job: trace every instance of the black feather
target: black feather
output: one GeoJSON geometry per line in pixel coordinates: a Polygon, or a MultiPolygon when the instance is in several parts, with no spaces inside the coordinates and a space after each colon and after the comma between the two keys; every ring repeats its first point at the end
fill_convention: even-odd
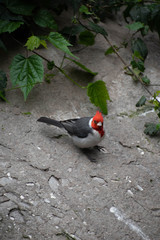
{"type": "Polygon", "coordinates": [[[92,133],[92,129],[90,128],[89,123],[90,117],[85,117],[83,118],[77,119],[73,119],[69,120],[61,121],[61,123],[70,135],[76,135],[78,137],[83,138],[87,137],[89,133],[92,133]]]}
{"type": "Polygon", "coordinates": [[[60,121],[59,121],[45,117],[42,117],[37,120],[37,121],[52,125],[56,126],[60,128],[63,128],[63,126],[60,121]]]}
{"type": "Polygon", "coordinates": [[[89,133],[92,133],[92,130],[89,125],[89,120],[92,118],[88,117],[72,119],[61,121],[59,121],[45,117],[42,117],[37,120],[37,121],[52,125],[57,126],[55,127],[63,128],[67,131],[70,136],[74,135],[78,137],[83,138],[87,137],[89,133]]]}

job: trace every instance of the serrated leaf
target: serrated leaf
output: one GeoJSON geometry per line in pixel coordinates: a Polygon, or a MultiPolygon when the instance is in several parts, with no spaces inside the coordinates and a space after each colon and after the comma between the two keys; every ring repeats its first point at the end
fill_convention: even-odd
{"type": "Polygon", "coordinates": [[[142,81],[146,84],[149,85],[150,84],[150,80],[147,76],[143,76],[145,77],[142,77],[142,81]]]}
{"type": "Polygon", "coordinates": [[[139,107],[145,105],[146,99],[145,95],[144,97],[143,95],[136,104],[136,107],[139,107]]]}
{"type": "Polygon", "coordinates": [[[143,28],[144,28],[144,24],[140,22],[135,22],[131,24],[128,24],[126,27],[130,30],[137,31],[143,28]]]}
{"type": "Polygon", "coordinates": [[[87,15],[92,15],[91,11],[90,13],[88,9],[85,5],[81,5],[80,9],[79,7],[79,12],[81,13],[85,13],[87,15]]]}
{"type": "Polygon", "coordinates": [[[146,122],[145,127],[144,133],[148,135],[152,136],[156,135],[159,131],[159,127],[157,127],[157,124],[151,123],[147,123],[146,122]]]}
{"type": "Polygon", "coordinates": [[[94,30],[95,33],[99,33],[103,35],[103,36],[107,36],[108,34],[104,28],[93,22],[89,21],[89,25],[93,32],[94,30]]]}
{"type": "Polygon", "coordinates": [[[71,46],[72,46],[60,33],[56,32],[50,32],[50,33],[47,39],[49,39],[47,40],[51,43],[57,48],[61,50],[71,56],[78,59],[78,57],[77,57],[73,54],[71,52],[68,47],[71,46]]]}
{"type": "Polygon", "coordinates": [[[108,48],[105,52],[105,55],[109,55],[110,54],[115,53],[115,49],[118,50],[120,49],[115,45],[114,44],[112,48],[112,46],[108,48]]]}
{"type": "Polygon", "coordinates": [[[41,45],[45,48],[47,48],[47,44],[45,40],[41,39],[40,40],[40,45],[41,45]]]}
{"type": "Polygon", "coordinates": [[[46,49],[47,45],[45,41],[46,40],[42,40],[38,37],[36,36],[32,36],[30,37],[29,37],[25,45],[27,48],[27,49],[32,51],[37,48],[42,44],[46,49]]]}
{"type": "Polygon", "coordinates": [[[100,80],[97,81],[93,83],[89,83],[87,89],[87,95],[89,96],[90,100],[95,106],[100,107],[101,111],[105,114],[109,113],[108,112],[107,106],[107,102],[105,101],[110,100],[109,94],[104,81],[100,80]]]}
{"type": "Polygon", "coordinates": [[[133,61],[131,61],[132,68],[137,68],[142,72],[144,72],[145,68],[144,65],[145,64],[141,61],[136,62],[134,59],[133,61]]]}
{"type": "Polygon", "coordinates": [[[71,61],[81,68],[82,69],[87,72],[94,76],[97,75],[97,72],[93,72],[84,65],[79,62],[67,57],[64,57],[67,59],[71,61]]]}
{"type": "Polygon", "coordinates": [[[43,81],[44,68],[43,67],[42,60],[39,56],[35,55],[30,56],[27,58],[19,54],[15,56],[12,62],[10,69],[10,76],[13,86],[18,86],[20,87],[22,91],[24,96],[24,100],[26,101],[28,95],[31,90],[35,85],[37,83],[39,83],[43,81]]]}
{"type": "Polygon", "coordinates": [[[79,38],[79,43],[87,46],[92,46],[95,42],[95,38],[94,34],[87,30],[85,31],[80,33],[79,38]]]}
{"type": "Polygon", "coordinates": [[[22,24],[23,24],[25,23],[21,22],[16,21],[16,22],[4,20],[0,20],[0,33],[7,32],[11,33],[12,32],[19,28],[22,24]]]}
{"type": "Polygon", "coordinates": [[[6,1],[5,2],[6,6],[12,13],[28,16],[32,14],[32,12],[36,5],[33,3],[25,1],[19,0],[8,0],[6,1]]]}
{"type": "Polygon", "coordinates": [[[142,39],[138,38],[134,40],[133,39],[131,46],[133,54],[135,51],[138,51],[139,53],[143,58],[145,61],[145,57],[146,58],[148,54],[148,50],[146,46],[146,45],[142,39]]]}
{"type": "Polygon", "coordinates": [[[51,29],[57,30],[57,25],[54,19],[52,14],[49,10],[45,9],[40,9],[34,16],[33,18],[36,24],[42,27],[46,27],[45,28],[47,27],[51,29]]]}

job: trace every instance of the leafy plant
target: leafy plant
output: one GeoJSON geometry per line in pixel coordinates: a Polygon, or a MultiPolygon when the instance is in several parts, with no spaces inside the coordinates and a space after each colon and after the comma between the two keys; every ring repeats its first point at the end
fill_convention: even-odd
{"type": "MultiPolygon", "coordinates": [[[[80,68],[93,76],[97,74],[78,61],[78,57],[73,54],[69,48],[73,45],[61,34],[69,32],[68,37],[73,36],[78,34],[79,43],[88,46],[93,45],[95,40],[96,34],[100,32],[104,35],[107,33],[104,30],[92,21],[89,22],[92,31],[88,30],[87,27],[80,24],[78,20],[81,16],[86,17],[95,16],[94,12],[91,12],[86,5],[80,4],[80,1],[74,1],[73,8],[75,13],[79,17],[74,19],[71,27],[66,27],[62,32],[58,32],[58,27],[54,17],[54,12],[61,12],[67,5],[59,5],[58,0],[53,4],[49,2],[44,4],[42,2],[38,5],[31,1],[19,0],[2,0],[0,3],[0,12],[1,16],[0,21],[0,35],[3,39],[3,34],[9,33],[17,43],[26,47],[28,51],[33,52],[29,57],[25,57],[19,54],[16,55],[13,60],[10,67],[10,78],[12,83],[13,89],[20,88],[23,93],[25,102],[26,101],[29,93],[35,85],[43,82],[44,68],[42,59],[47,62],[47,66],[50,71],[55,68],[71,81],[80,87],[87,89],[89,98],[92,99],[91,102],[100,108],[105,115],[107,112],[107,105],[106,100],[109,100],[109,95],[107,97],[100,94],[98,98],[99,101],[96,100],[98,94],[92,96],[93,91],[89,91],[92,85],[82,86],[72,79],[63,69],[63,61],[66,59],[70,61],[80,68]],[[48,41],[56,48],[62,51],[64,55],[60,66],[55,65],[54,59],[50,61],[36,52],[36,48],[42,47],[47,48],[48,41]],[[28,35],[24,45],[17,39],[16,34],[12,35],[18,29],[22,30],[22,25],[28,28],[28,35]],[[41,28],[46,29],[48,33],[43,36],[38,36],[30,32],[32,24],[34,24],[41,28]],[[101,97],[103,101],[100,101],[101,97]]],[[[5,77],[3,75],[2,86],[0,90],[0,97],[4,99],[4,95],[6,87],[5,77]]],[[[98,89],[102,93],[108,94],[108,92],[105,84],[101,84],[98,89]]],[[[0,47],[6,50],[4,42],[0,38],[0,47]]],[[[46,76],[46,80],[50,82],[49,76],[53,76],[53,73],[46,76]]],[[[93,83],[92,89],[94,89],[94,85],[93,83]]]]}
{"type": "Polygon", "coordinates": [[[145,127],[144,133],[148,135],[153,136],[157,135],[160,131],[160,123],[158,124],[151,123],[147,123],[146,122],[145,127]]]}
{"type": "MultiPolygon", "coordinates": [[[[138,102],[137,101],[136,107],[140,107],[146,104],[146,102],[149,102],[148,103],[153,105],[154,112],[155,111],[157,114],[158,118],[160,118],[160,96],[159,98],[160,91],[157,91],[154,95],[152,99],[147,101],[147,100],[145,96],[142,96],[138,102]]],[[[147,123],[145,124],[145,128],[144,133],[151,136],[157,135],[160,131],[160,123],[154,123],[150,122],[152,123],[147,123]]]]}
{"type": "MultiPolygon", "coordinates": [[[[121,60],[124,65],[125,73],[130,75],[134,81],[139,81],[153,98],[155,100],[152,102],[159,118],[160,112],[159,100],[157,100],[157,92],[153,95],[147,88],[151,81],[145,74],[145,61],[148,54],[148,50],[146,45],[144,36],[150,31],[156,31],[160,37],[160,5],[158,0],[150,2],[139,0],[124,1],[116,0],[112,1],[100,0],[91,0],[83,1],[79,0],[65,1],[61,4],[59,0],[43,2],[43,1],[38,2],[22,0],[1,0],[0,4],[0,46],[5,52],[7,48],[4,41],[4,36],[10,36],[17,42],[30,51],[29,57],[25,57],[19,54],[14,57],[10,69],[10,77],[13,87],[22,89],[24,100],[27,100],[28,95],[35,85],[43,82],[44,68],[42,59],[47,62],[47,68],[51,71],[55,68],[68,79],[78,86],[87,90],[87,94],[90,100],[95,106],[99,107],[104,114],[108,113],[107,103],[110,99],[108,91],[104,82],[100,80],[90,83],[86,86],[82,86],[68,75],[64,70],[63,65],[65,60],[69,61],[93,76],[97,74],[80,62],[78,57],[69,49],[76,42],[88,47],[94,45],[97,34],[101,34],[109,45],[109,48],[105,51],[105,55],[114,54],[121,60]],[[122,43],[118,46],[112,44],[108,37],[108,33],[104,28],[99,25],[100,20],[103,20],[106,13],[109,15],[119,10],[122,6],[125,7],[123,14],[124,18],[127,22],[126,26],[132,34],[131,38],[122,43]],[[42,47],[47,48],[48,42],[64,53],[60,66],[56,65],[54,59],[49,60],[35,51],[37,48],[42,47]],[[60,14],[63,10],[67,10],[69,7],[73,7],[73,12],[72,21],[66,25],[62,31],[58,31],[58,26],[54,18],[55,14],[60,14]],[[130,63],[126,62],[120,55],[119,51],[122,47],[125,48],[131,45],[132,53],[130,63]],[[32,30],[32,25],[44,30],[45,35],[39,36],[34,33],[34,27],[32,30]],[[26,38],[24,44],[17,36],[17,32],[25,31],[26,38]],[[85,21],[81,21],[84,17],[85,21]]],[[[4,101],[7,82],[5,75],[0,73],[0,96],[4,101]]],[[[139,107],[146,103],[146,99],[143,95],[136,105],[139,107]]],[[[45,79],[49,82],[54,73],[45,74],[45,79]]],[[[155,127],[159,130],[159,124],[155,127]]]]}

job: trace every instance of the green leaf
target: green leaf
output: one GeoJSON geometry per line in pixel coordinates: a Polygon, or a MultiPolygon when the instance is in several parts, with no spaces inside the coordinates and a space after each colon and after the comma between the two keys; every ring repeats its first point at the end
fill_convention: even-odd
{"type": "Polygon", "coordinates": [[[0,91],[0,98],[3,102],[4,101],[8,102],[6,98],[5,97],[5,92],[4,91],[0,91]]]}
{"type": "Polygon", "coordinates": [[[5,96],[5,89],[7,86],[7,80],[6,73],[4,71],[0,70],[0,98],[5,101],[6,101],[5,96]]]}
{"type": "MultiPolygon", "coordinates": [[[[8,20],[13,21],[24,21],[22,16],[13,14],[13,13],[8,10],[5,5],[2,6],[1,4],[0,9],[0,15],[1,17],[0,18],[4,20],[6,20],[10,21],[8,20]]],[[[8,1],[6,0],[1,0],[0,2],[3,1],[8,1]]]]}
{"type": "Polygon", "coordinates": [[[84,45],[89,46],[93,45],[95,42],[95,38],[94,34],[87,30],[85,31],[80,33],[79,38],[79,43],[84,45]]]}
{"type": "Polygon", "coordinates": [[[0,48],[1,48],[5,51],[7,51],[7,49],[2,40],[0,38],[0,48]]]}
{"type": "Polygon", "coordinates": [[[112,48],[112,46],[108,48],[105,52],[105,55],[108,55],[116,52],[115,51],[114,49],[116,49],[118,52],[119,48],[115,45],[114,44],[112,48]]]}
{"type": "Polygon", "coordinates": [[[87,95],[89,96],[90,100],[95,106],[100,107],[101,111],[105,114],[109,113],[108,112],[107,106],[107,102],[105,101],[110,100],[109,94],[104,81],[100,80],[97,81],[93,83],[89,83],[87,89],[87,95]]]}
{"type": "MultiPolygon", "coordinates": [[[[139,76],[141,73],[141,71],[137,68],[135,68],[132,70],[137,77],[139,77],[139,76]]],[[[138,80],[133,74],[133,80],[138,81],[138,80]]]]}
{"type": "Polygon", "coordinates": [[[143,61],[144,61],[143,57],[141,56],[139,52],[135,50],[132,57],[134,60],[135,57],[143,61]]]}
{"type": "Polygon", "coordinates": [[[135,69],[133,68],[138,68],[141,72],[145,72],[143,71],[145,70],[144,63],[141,61],[136,62],[134,59],[133,61],[131,61],[132,68],[135,69]]]}
{"type": "Polygon", "coordinates": [[[148,35],[147,34],[149,30],[149,26],[147,25],[145,25],[144,28],[141,29],[141,32],[142,36],[148,35]]]}
{"type": "Polygon", "coordinates": [[[79,62],[67,57],[64,57],[67,59],[71,61],[81,68],[82,69],[87,72],[94,76],[97,75],[97,72],[93,72],[84,65],[79,62]]]}
{"type": "Polygon", "coordinates": [[[40,45],[41,45],[45,48],[47,48],[47,44],[45,40],[41,39],[40,40],[40,45]]]}
{"type": "Polygon", "coordinates": [[[146,99],[145,95],[144,97],[143,95],[136,104],[136,107],[139,107],[145,105],[146,99]]]}
{"type": "Polygon", "coordinates": [[[54,19],[53,20],[53,15],[49,10],[45,9],[40,9],[34,16],[33,18],[36,24],[40,26],[45,28],[47,27],[54,30],[57,30],[57,25],[54,19]]]}
{"type": "Polygon", "coordinates": [[[47,63],[47,66],[48,70],[52,70],[55,65],[54,61],[51,61],[47,63]]]}
{"type": "Polygon", "coordinates": [[[133,21],[140,22],[141,22],[145,24],[147,24],[150,18],[150,11],[148,7],[149,6],[139,5],[140,4],[135,4],[133,8],[131,9],[129,13],[133,21]]]}
{"type": "Polygon", "coordinates": [[[22,112],[22,114],[27,115],[31,115],[31,112],[22,112]]]}
{"type": "Polygon", "coordinates": [[[27,49],[32,51],[33,50],[37,48],[42,44],[46,49],[47,45],[45,41],[46,40],[42,40],[38,37],[36,36],[32,36],[30,37],[29,37],[25,45],[27,48],[27,49]]]}
{"type": "Polygon", "coordinates": [[[36,5],[33,3],[27,1],[17,0],[8,0],[6,1],[5,2],[6,6],[12,13],[28,16],[32,14],[32,12],[36,5]]]}
{"type": "Polygon", "coordinates": [[[149,85],[150,84],[150,80],[147,76],[143,76],[145,77],[142,77],[142,81],[146,84],[149,85]]]}
{"type": "Polygon", "coordinates": [[[149,123],[147,123],[146,122],[145,127],[144,133],[148,135],[152,136],[156,135],[159,131],[160,129],[159,128],[159,124],[149,123]]]}
{"type": "Polygon", "coordinates": [[[80,9],[79,7],[79,12],[81,13],[85,13],[87,15],[92,15],[91,11],[90,13],[88,9],[85,5],[81,5],[80,9]]]}
{"type": "Polygon", "coordinates": [[[126,26],[129,30],[137,31],[143,28],[144,28],[144,24],[140,22],[135,22],[126,26]]]}
{"type": "Polygon", "coordinates": [[[156,128],[159,132],[160,128],[160,123],[156,124],[156,128]]]}
{"type": "Polygon", "coordinates": [[[146,45],[142,39],[138,38],[132,41],[132,46],[131,46],[133,54],[135,51],[138,51],[139,53],[143,58],[145,61],[145,57],[146,58],[148,54],[148,50],[146,46],[146,45]]]}
{"type": "Polygon", "coordinates": [[[99,33],[103,35],[103,36],[107,36],[108,34],[104,28],[93,22],[89,21],[89,25],[93,32],[94,30],[95,33],[99,33]]]}
{"type": "Polygon", "coordinates": [[[159,25],[160,19],[160,5],[157,6],[157,4],[155,5],[155,9],[156,10],[152,11],[152,21],[150,25],[150,29],[153,31],[154,30],[158,32],[160,38],[160,23],[159,25]]]}
{"type": "Polygon", "coordinates": [[[11,33],[12,32],[19,28],[21,24],[22,26],[23,22],[17,22],[19,21],[13,22],[14,21],[1,20],[0,18],[0,33],[7,32],[11,33]]]}
{"type": "Polygon", "coordinates": [[[47,39],[48,39],[48,41],[52,43],[55,47],[61,50],[71,56],[78,59],[78,57],[77,57],[73,54],[71,52],[68,47],[68,46],[72,46],[60,33],[56,32],[50,32],[50,33],[47,39]]]}
{"type": "Polygon", "coordinates": [[[35,55],[33,55],[27,58],[19,54],[15,56],[12,62],[10,69],[10,76],[13,86],[18,86],[20,87],[22,91],[24,96],[24,100],[26,101],[28,95],[31,90],[35,85],[35,84],[40,83],[43,81],[43,77],[44,71],[43,67],[42,60],[39,56],[35,55]]]}

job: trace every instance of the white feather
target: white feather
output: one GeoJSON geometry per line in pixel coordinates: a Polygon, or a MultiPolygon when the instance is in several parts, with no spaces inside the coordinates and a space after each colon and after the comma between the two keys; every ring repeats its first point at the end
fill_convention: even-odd
{"type": "Polygon", "coordinates": [[[87,137],[85,138],[80,138],[76,136],[74,136],[72,137],[73,141],[74,144],[80,148],[87,148],[95,146],[102,140],[102,138],[99,133],[98,131],[94,130],[93,129],[93,134],[89,133],[87,137]]]}

